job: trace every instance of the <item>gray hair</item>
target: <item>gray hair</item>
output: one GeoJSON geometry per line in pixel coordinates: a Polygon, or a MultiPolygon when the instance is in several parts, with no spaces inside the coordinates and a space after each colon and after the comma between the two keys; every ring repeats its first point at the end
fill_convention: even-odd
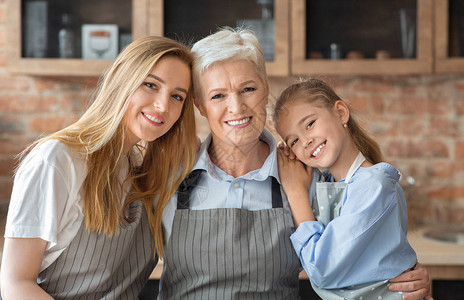
{"type": "Polygon", "coordinates": [[[215,63],[227,61],[244,60],[252,62],[259,77],[267,84],[267,78],[265,66],[265,58],[260,44],[254,33],[249,29],[224,27],[212,34],[200,40],[193,45],[192,50],[194,57],[192,73],[195,96],[197,99],[201,99],[201,84],[199,79],[204,72],[215,63]]]}

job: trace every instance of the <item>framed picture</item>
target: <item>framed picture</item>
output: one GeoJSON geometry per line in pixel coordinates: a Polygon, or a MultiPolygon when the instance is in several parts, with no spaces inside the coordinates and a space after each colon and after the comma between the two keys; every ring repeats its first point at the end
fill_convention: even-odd
{"type": "Polygon", "coordinates": [[[118,53],[119,47],[118,30],[118,26],[114,24],[84,24],[82,27],[82,59],[112,60],[115,59],[118,53]]]}

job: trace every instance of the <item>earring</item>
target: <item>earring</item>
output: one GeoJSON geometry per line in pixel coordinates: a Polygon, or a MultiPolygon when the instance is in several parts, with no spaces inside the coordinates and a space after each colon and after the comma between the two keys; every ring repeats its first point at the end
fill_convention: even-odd
{"type": "Polygon", "coordinates": [[[344,126],[342,127],[347,128],[347,124],[346,123],[342,125],[344,126]]]}

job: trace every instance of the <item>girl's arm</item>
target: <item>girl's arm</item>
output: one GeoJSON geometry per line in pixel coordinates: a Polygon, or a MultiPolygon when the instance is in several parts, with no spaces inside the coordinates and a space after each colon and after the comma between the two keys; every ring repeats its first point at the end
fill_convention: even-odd
{"type": "Polygon", "coordinates": [[[54,299],[49,295],[37,284],[37,280],[47,242],[38,238],[5,238],[4,246],[1,269],[1,295],[3,300],[14,299],[54,299]]]}
{"type": "Polygon", "coordinates": [[[310,202],[308,191],[312,178],[312,168],[307,168],[298,160],[289,158],[282,148],[279,148],[277,152],[279,175],[283,189],[288,199],[292,213],[294,224],[296,228],[302,223],[308,221],[316,221],[310,204],[310,202]]]}

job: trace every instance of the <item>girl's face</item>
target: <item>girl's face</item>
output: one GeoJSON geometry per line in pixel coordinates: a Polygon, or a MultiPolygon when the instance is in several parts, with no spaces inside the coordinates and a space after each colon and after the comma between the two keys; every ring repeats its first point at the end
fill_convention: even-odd
{"type": "Polygon", "coordinates": [[[128,107],[123,121],[127,127],[127,133],[125,145],[128,149],[141,140],[148,141],[152,141],[165,134],[179,118],[190,86],[191,75],[189,66],[177,57],[167,56],[160,59],[154,66],[147,77],[139,88],[130,96],[128,107]]]}
{"type": "Polygon", "coordinates": [[[268,102],[268,87],[258,75],[252,63],[244,60],[216,63],[201,75],[200,81],[202,84],[201,99],[196,99],[196,104],[201,114],[207,118],[213,137],[213,142],[215,137],[222,141],[226,141],[229,145],[239,146],[258,141],[258,139],[264,128],[266,120],[266,106],[268,102]]]}
{"type": "Polygon", "coordinates": [[[284,110],[280,112],[276,128],[278,132],[300,161],[309,166],[317,168],[327,168],[330,170],[339,166],[345,169],[347,163],[349,168],[352,158],[346,157],[344,150],[351,149],[353,145],[349,132],[343,125],[349,120],[349,109],[343,101],[337,101],[333,108],[328,108],[322,104],[316,102],[310,103],[303,100],[297,100],[286,105],[284,110]]]}

